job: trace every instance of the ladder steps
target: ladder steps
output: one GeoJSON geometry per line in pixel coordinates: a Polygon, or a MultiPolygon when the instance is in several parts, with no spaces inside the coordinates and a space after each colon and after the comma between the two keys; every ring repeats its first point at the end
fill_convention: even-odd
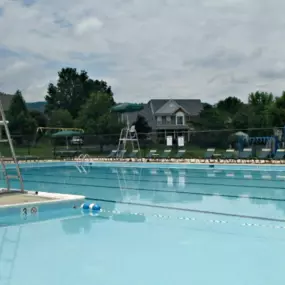
{"type": "Polygon", "coordinates": [[[10,179],[18,179],[18,176],[16,175],[8,175],[6,176],[10,179]]]}

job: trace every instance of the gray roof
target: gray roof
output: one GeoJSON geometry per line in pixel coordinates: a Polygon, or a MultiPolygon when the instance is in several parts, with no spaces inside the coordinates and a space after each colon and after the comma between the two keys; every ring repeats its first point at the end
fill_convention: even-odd
{"type": "Polygon", "coordinates": [[[0,99],[2,103],[4,111],[8,111],[9,108],[13,97],[13,95],[11,95],[0,92],[0,99]]]}
{"type": "MultiPolygon", "coordinates": [[[[203,107],[201,100],[197,99],[173,99],[171,100],[175,102],[179,105],[187,112],[191,115],[193,116],[197,116],[202,111],[203,107]]],[[[154,99],[149,102],[152,106],[153,112],[155,113],[164,105],[169,101],[171,101],[168,99],[154,99]]]]}
{"type": "MultiPolygon", "coordinates": [[[[138,115],[140,115],[144,117],[148,122],[149,126],[153,129],[157,128],[157,126],[155,118],[156,112],[171,99],[152,99],[154,100],[150,100],[147,104],[144,104],[144,109],[138,112],[128,113],[130,123],[132,123],[136,121],[138,115]]],[[[181,99],[175,100],[173,99],[172,101],[176,102],[180,107],[192,116],[198,116],[201,111],[202,111],[203,107],[201,100],[197,99],[181,99]]]]}
{"type": "Polygon", "coordinates": [[[139,115],[144,117],[147,121],[150,127],[153,128],[155,126],[155,122],[154,117],[151,111],[149,104],[144,104],[144,106],[143,110],[136,112],[134,112],[128,113],[129,121],[131,123],[135,122],[138,116],[139,115]]]}

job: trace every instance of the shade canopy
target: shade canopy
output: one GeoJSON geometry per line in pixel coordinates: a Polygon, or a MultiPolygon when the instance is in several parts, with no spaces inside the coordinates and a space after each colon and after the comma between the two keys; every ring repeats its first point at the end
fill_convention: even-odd
{"type": "Polygon", "coordinates": [[[239,131],[233,134],[233,135],[237,137],[244,137],[248,138],[249,137],[248,134],[245,133],[241,131],[239,131]]]}
{"type": "Polygon", "coordinates": [[[78,131],[65,130],[67,131],[62,131],[52,134],[53,139],[54,138],[67,137],[78,136],[82,135],[82,132],[78,131]]]}
{"type": "Polygon", "coordinates": [[[143,104],[127,103],[121,103],[123,104],[119,104],[111,108],[112,113],[113,112],[122,113],[126,113],[139,111],[143,109],[144,108],[143,104]]]}

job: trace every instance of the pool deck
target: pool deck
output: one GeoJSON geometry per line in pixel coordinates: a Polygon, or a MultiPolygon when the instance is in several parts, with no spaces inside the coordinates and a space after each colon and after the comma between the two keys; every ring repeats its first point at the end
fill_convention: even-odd
{"type": "Polygon", "coordinates": [[[12,205],[29,203],[38,202],[42,202],[46,201],[55,200],[55,198],[38,196],[39,195],[25,193],[17,192],[7,192],[5,193],[0,193],[0,206],[7,205],[12,205]]]}
{"type": "MultiPolygon", "coordinates": [[[[193,159],[189,159],[185,158],[181,159],[151,159],[141,158],[137,159],[117,158],[93,157],[91,157],[84,160],[84,162],[97,162],[102,163],[106,162],[137,163],[142,163],[153,164],[151,163],[160,164],[167,164],[171,163],[176,164],[188,164],[199,165],[216,164],[237,165],[262,165],[267,166],[276,165],[285,166],[285,160],[273,160],[251,159],[193,159]]],[[[27,161],[21,161],[20,164],[45,163],[73,162],[77,163],[82,161],[77,158],[73,160],[67,159],[43,159],[27,161]]],[[[7,161],[6,164],[14,164],[14,161],[7,161]]]]}
{"type": "Polygon", "coordinates": [[[41,192],[33,191],[28,191],[22,192],[17,189],[13,189],[8,192],[4,190],[6,189],[1,189],[0,194],[0,210],[5,208],[14,207],[33,206],[40,205],[55,204],[55,203],[59,205],[63,203],[68,203],[70,202],[76,204],[80,204],[85,200],[85,196],[79,195],[64,194],[56,193],[41,192]]]}

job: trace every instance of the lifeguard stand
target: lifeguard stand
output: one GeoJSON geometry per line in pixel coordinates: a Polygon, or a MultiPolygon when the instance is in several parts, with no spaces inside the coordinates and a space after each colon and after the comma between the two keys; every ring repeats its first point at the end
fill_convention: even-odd
{"type": "Polygon", "coordinates": [[[112,109],[113,112],[121,113],[120,114],[125,117],[126,125],[121,131],[117,148],[117,157],[122,157],[123,159],[129,144],[131,148],[131,152],[138,151],[138,155],[140,156],[140,146],[137,132],[134,125],[131,126],[129,120],[128,113],[135,112],[139,111],[143,109],[143,105],[139,104],[130,104],[126,103],[124,104],[120,104],[116,106],[115,105],[112,109]]]}
{"type": "Polygon", "coordinates": [[[5,190],[10,191],[10,180],[12,179],[16,179],[18,180],[20,184],[20,188],[21,192],[24,192],[24,187],[23,180],[18,162],[15,152],[13,144],[8,126],[8,122],[6,118],[1,100],[0,101],[0,113],[2,120],[0,123],[1,126],[4,126],[7,138],[7,140],[1,140],[1,142],[8,142],[9,144],[10,149],[13,161],[15,165],[16,171],[16,175],[9,175],[7,172],[6,163],[1,154],[0,153],[0,158],[2,167],[2,171],[5,179],[6,181],[7,189],[5,190]]]}

